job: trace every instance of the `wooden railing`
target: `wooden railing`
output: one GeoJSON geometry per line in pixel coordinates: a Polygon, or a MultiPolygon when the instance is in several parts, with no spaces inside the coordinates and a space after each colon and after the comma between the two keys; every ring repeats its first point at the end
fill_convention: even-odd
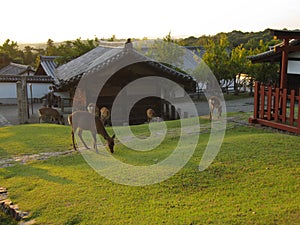
{"type": "Polygon", "coordinates": [[[266,86],[262,85],[258,82],[255,82],[254,101],[254,108],[253,117],[248,118],[250,123],[256,123],[267,126],[291,132],[300,134],[300,96],[295,94],[295,90],[291,90],[289,94],[286,89],[282,89],[270,86],[266,86]]]}

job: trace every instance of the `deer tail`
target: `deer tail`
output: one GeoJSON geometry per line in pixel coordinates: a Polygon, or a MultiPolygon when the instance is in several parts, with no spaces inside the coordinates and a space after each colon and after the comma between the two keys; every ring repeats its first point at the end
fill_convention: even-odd
{"type": "Polygon", "coordinates": [[[72,124],[72,117],[71,113],[68,117],[68,122],[71,126],[72,124]]]}

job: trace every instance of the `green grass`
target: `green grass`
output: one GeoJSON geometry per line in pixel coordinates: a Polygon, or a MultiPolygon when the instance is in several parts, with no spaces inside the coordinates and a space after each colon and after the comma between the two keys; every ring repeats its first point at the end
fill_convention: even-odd
{"type": "Polygon", "coordinates": [[[44,152],[48,152],[65,151],[71,148],[71,138],[70,134],[71,132],[70,127],[51,124],[30,124],[25,125],[0,127],[0,159],[12,156],[18,156],[28,154],[34,154],[44,152]]]}
{"type": "MultiPolygon", "coordinates": [[[[79,153],[56,157],[41,161],[34,161],[0,169],[1,186],[8,188],[10,197],[22,210],[30,212],[30,219],[35,219],[38,224],[211,224],[298,224],[300,216],[300,166],[300,140],[299,136],[268,132],[251,127],[238,126],[226,131],[226,135],[220,152],[207,170],[199,173],[198,166],[209,137],[208,133],[201,134],[196,151],[186,166],[168,180],[157,184],[140,187],[127,186],[114,183],[102,177],[91,168],[79,153]]],[[[32,136],[38,137],[41,133],[47,137],[48,144],[47,148],[41,143],[32,148],[29,142],[26,151],[22,149],[20,142],[20,136],[13,137],[23,126],[0,128],[1,141],[1,157],[40,151],[63,151],[70,147],[70,128],[65,126],[50,126],[43,123],[34,133],[35,125],[24,125],[24,131],[31,130],[31,135],[26,134],[29,140],[32,136]],[[6,145],[21,147],[15,149],[5,148],[6,145]],[[10,136],[10,142],[1,137],[5,136],[10,136]],[[60,144],[55,142],[58,137],[60,144]],[[2,144],[3,139],[7,144],[2,144]]],[[[156,149],[147,153],[134,152],[117,142],[115,157],[125,162],[141,165],[150,164],[155,159],[162,160],[176,143],[178,139],[175,131],[156,149]]],[[[145,136],[150,135],[146,124],[132,127],[133,132],[138,135],[145,136]]],[[[167,124],[170,129],[178,129],[179,121],[172,121],[167,124]]],[[[203,120],[201,124],[207,125],[207,121],[203,120]]]]}

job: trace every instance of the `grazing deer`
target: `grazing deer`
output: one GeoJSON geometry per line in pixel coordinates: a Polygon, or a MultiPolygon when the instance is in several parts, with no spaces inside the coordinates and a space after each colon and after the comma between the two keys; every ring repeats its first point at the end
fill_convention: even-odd
{"type": "Polygon", "coordinates": [[[215,109],[218,111],[218,119],[219,119],[222,113],[222,107],[220,98],[219,98],[215,96],[211,96],[208,101],[209,105],[210,114],[209,115],[209,120],[212,121],[213,113],[215,109]]]}
{"type": "Polygon", "coordinates": [[[93,139],[94,143],[93,144],[96,151],[98,154],[98,151],[96,141],[96,134],[99,134],[103,136],[103,137],[106,141],[111,153],[115,152],[114,151],[114,140],[115,136],[114,134],[111,138],[105,129],[103,124],[99,116],[96,116],[86,111],[76,111],[69,115],[68,118],[69,123],[72,127],[72,141],[74,149],[77,150],[75,145],[74,134],[78,128],[78,135],[82,143],[84,144],[85,148],[89,149],[89,148],[84,141],[82,137],[82,131],[84,130],[88,130],[91,132],[93,139]]]}
{"type": "Polygon", "coordinates": [[[147,121],[149,124],[152,119],[153,118],[155,117],[155,111],[151,108],[150,108],[146,110],[147,120],[147,121]]]}
{"type": "Polygon", "coordinates": [[[64,125],[64,120],[63,115],[62,115],[55,109],[48,107],[43,107],[38,110],[39,114],[39,124],[41,119],[44,121],[47,121],[47,118],[50,121],[57,121],[58,124],[60,124],[64,125]]]}

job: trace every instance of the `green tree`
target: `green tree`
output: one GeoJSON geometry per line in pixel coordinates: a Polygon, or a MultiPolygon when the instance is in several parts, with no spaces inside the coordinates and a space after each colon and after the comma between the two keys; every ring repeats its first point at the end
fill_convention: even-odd
{"type": "Polygon", "coordinates": [[[9,39],[7,39],[0,48],[0,52],[4,58],[3,59],[5,58],[9,60],[11,63],[11,61],[17,63],[23,63],[23,57],[24,59],[23,53],[20,49],[19,51],[19,47],[17,43],[17,42],[12,41],[9,39]]]}
{"type": "Polygon", "coordinates": [[[68,62],[78,57],[95,48],[99,45],[99,41],[98,38],[92,39],[88,39],[84,41],[79,38],[74,41],[66,41],[60,44],[57,49],[57,55],[61,57],[57,58],[57,63],[60,65],[68,62]]]}
{"type": "Polygon", "coordinates": [[[144,47],[146,46],[137,46],[137,50],[143,51],[143,49],[146,49],[146,52],[143,52],[145,55],[176,70],[183,72],[182,68],[184,61],[183,57],[185,53],[185,52],[184,48],[174,43],[176,42],[171,36],[171,32],[169,32],[164,38],[163,36],[163,40],[156,40],[144,43],[148,46],[144,47]]]}
{"type": "MultiPolygon", "coordinates": [[[[220,85],[221,80],[227,80],[231,78],[230,71],[230,67],[229,63],[230,59],[230,53],[228,47],[229,47],[229,43],[226,35],[222,35],[219,40],[215,41],[211,40],[208,41],[208,43],[205,47],[206,50],[203,56],[203,60],[211,70],[219,83],[220,85]]],[[[217,87],[213,87],[211,88],[215,88],[217,87]]]]}
{"type": "Polygon", "coordinates": [[[56,46],[55,45],[54,41],[52,39],[48,39],[46,47],[45,54],[48,56],[57,56],[59,54],[56,46]]]}
{"type": "Polygon", "coordinates": [[[247,60],[248,51],[241,45],[239,45],[231,51],[230,65],[230,69],[231,79],[234,83],[234,86],[235,94],[238,94],[241,88],[246,86],[246,82],[247,80],[245,76],[247,76],[247,73],[249,69],[249,64],[250,66],[249,60],[247,60]]]}
{"type": "Polygon", "coordinates": [[[34,65],[34,63],[36,56],[33,52],[33,47],[27,46],[25,46],[23,51],[24,53],[24,64],[29,65],[35,66],[34,65]]]}

